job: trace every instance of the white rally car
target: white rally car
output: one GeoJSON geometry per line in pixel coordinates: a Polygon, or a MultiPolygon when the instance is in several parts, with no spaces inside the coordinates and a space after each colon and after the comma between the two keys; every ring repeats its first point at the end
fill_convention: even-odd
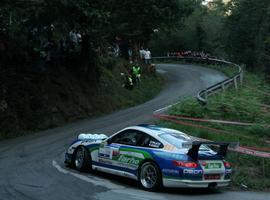
{"type": "Polygon", "coordinates": [[[195,188],[218,187],[223,187],[229,184],[232,170],[230,164],[224,160],[227,151],[228,143],[195,141],[192,137],[179,131],[152,125],[139,125],[126,128],[109,137],[102,134],[80,134],[77,140],[72,143],[65,154],[65,163],[75,167],[78,171],[91,170],[97,170],[131,178],[139,182],[144,189],[154,191],[162,186],[169,187],[191,187],[195,188]]]}

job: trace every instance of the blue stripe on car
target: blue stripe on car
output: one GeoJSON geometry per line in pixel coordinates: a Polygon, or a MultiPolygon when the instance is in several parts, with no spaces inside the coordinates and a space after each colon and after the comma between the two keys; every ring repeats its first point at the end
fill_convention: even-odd
{"type": "Polygon", "coordinates": [[[118,171],[123,171],[134,174],[135,175],[137,174],[137,170],[134,170],[122,167],[111,165],[107,164],[94,161],[92,161],[92,164],[97,166],[104,167],[111,169],[120,170],[118,171]]]}

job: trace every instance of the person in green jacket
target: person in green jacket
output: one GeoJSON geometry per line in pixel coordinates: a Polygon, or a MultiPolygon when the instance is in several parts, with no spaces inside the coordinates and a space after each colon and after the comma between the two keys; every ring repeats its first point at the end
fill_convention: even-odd
{"type": "Polygon", "coordinates": [[[141,67],[136,63],[135,63],[132,68],[132,78],[135,85],[140,83],[141,71],[141,67]]]}

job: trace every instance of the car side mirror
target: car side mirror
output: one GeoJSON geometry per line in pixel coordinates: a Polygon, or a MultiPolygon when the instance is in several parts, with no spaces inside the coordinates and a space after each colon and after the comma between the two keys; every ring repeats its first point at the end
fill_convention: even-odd
{"type": "Polygon", "coordinates": [[[112,143],[112,139],[110,138],[108,138],[106,142],[108,143],[106,144],[111,144],[112,143]]]}

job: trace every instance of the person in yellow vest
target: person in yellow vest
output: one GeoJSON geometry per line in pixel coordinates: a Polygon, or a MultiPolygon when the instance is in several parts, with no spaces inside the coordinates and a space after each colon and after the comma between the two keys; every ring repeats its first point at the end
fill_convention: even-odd
{"type": "Polygon", "coordinates": [[[135,85],[139,85],[141,76],[141,68],[138,64],[138,63],[135,62],[135,63],[132,68],[132,78],[135,85]]]}

